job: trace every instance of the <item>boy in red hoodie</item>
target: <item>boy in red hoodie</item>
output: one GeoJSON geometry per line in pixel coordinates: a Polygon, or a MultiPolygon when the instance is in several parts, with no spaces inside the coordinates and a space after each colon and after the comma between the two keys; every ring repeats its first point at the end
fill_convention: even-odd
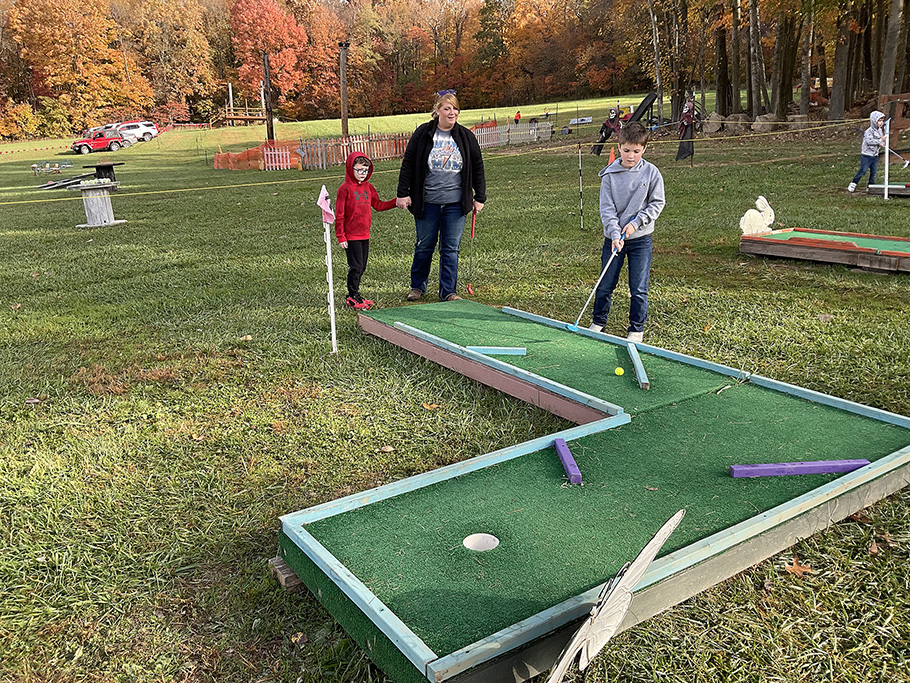
{"type": "Polygon", "coordinates": [[[371,220],[371,207],[379,211],[385,211],[396,207],[396,200],[381,201],[376,190],[368,181],[373,171],[372,161],[361,152],[351,152],[346,161],[346,176],[344,182],[337,191],[335,214],[335,231],[340,246],[345,250],[349,269],[347,277],[348,294],[345,305],[358,310],[367,309],[373,305],[373,301],[362,298],[359,289],[361,278],[365,270],[368,257],[371,220]]]}

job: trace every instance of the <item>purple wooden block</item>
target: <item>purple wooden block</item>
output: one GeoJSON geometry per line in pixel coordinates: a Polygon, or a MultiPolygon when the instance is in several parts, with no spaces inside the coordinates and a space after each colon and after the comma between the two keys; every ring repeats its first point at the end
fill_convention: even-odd
{"type": "Polygon", "coordinates": [[[780,476],[789,475],[831,473],[844,473],[853,471],[869,464],[869,460],[861,459],[853,459],[851,460],[840,460],[761,464],[745,465],[731,465],[730,470],[731,476],[736,478],[745,477],[780,476]]]}
{"type": "Polygon", "coordinates": [[[575,484],[582,484],[582,477],[580,471],[565,441],[560,438],[554,439],[554,446],[566,473],[569,478],[570,483],[575,484]]]}

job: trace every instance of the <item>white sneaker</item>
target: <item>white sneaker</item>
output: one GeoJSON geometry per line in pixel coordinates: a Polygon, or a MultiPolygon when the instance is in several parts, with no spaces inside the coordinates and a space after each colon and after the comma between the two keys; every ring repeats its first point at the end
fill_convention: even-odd
{"type": "Polygon", "coordinates": [[[602,332],[604,326],[603,325],[599,325],[595,323],[592,323],[589,327],[588,329],[592,331],[598,332],[602,332]]]}
{"type": "Polygon", "coordinates": [[[849,192],[854,192],[856,188],[856,183],[852,182],[848,185],[848,188],[847,188],[849,192]]]}
{"type": "Polygon", "coordinates": [[[643,343],[643,332],[629,332],[628,335],[627,340],[636,343],[643,343]]]}

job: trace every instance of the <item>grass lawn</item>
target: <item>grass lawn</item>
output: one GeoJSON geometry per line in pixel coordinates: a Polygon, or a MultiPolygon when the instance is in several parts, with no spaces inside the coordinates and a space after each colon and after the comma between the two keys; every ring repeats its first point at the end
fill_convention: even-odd
{"type": "MultiPolygon", "coordinates": [[[[566,423],[357,332],[351,312],[339,309],[339,354],[331,355],[321,218],[314,202],[323,183],[334,193],[343,172],[214,172],[212,152],[258,145],[260,128],[212,131],[175,131],[113,155],[71,156],[76,168],[105,159],[126,162],[115,170],[122,189],[113,199],[114,216],[128,223],[107,228],[75,229],[85,218],[78,192],[35,190],[30,163],[65,157],[24,144],[2,147],[0,176],[0,681],[219,681],[356,682],[385,680],[309,593],[287,594],[269,576],[265,562],[276,553],[279,515],[552,432],[566,423]]],[[[657,139],[646,154],[665,174],[668,204],[656,230],[648,342],[899,413],[910,414],[910,276],[855,272],[843,267],[740,255],[738,219],[763,194],[783,225],[910,237],[910,200],[873,198],[844,191],[856,168],[859,138],[849,127],[831,135],[797,134],[697,143],[695,166],[675,161],[676,142],[657,139]]],[[[594,664],[587,681],[910,681],[910,491],[906,490],[616,638],[594,664]],[[795,556],[814,570],[800,579],[783,569],[795,556]]],[[[599,159],[587,154],[596,126],[584,139],[584,229],[580,228],[577,149],[563,139],[546,146],[486,151],[489,203],[478,219],[476,243],[464,242],[461,283],[472,282],[478,301],[573,321],[597,276],[602,235],[597,212],[599,159]]],[[[382,307],[402,306],[415,236],[411,215],[397,211],[374,215],[371,256],[362,291],[382,307]]],[[[372,179],[382,199],[394,196],[398,164],[379,163],[372,179]]],[[[628,305],[621,294],[606,331],[622,334],[628,305]]],[[[334,248],[336,302],[340,304],[346,265],[334,248]]],[[[277,136],[302,134],[323,124],[281,124],[277,136]]],[[[404,119],[372,130],[411,130],[419,119],[404,119]]],[[[612,99],[590,105],[591,115],[602,116],[612,99]]],[[[910,179],[894,164],[891,180],[910,179]]]]}

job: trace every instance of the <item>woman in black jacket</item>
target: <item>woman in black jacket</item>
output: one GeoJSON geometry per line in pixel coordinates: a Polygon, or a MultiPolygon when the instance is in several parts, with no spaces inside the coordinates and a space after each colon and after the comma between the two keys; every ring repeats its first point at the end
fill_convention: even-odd
{"type": "Polygon", "coordinates": [[[460,108],[454,90],[437,93],[431,121],[418,127],[408,142],[400,171],[396,203],[399,208],[407,208],[415,217],[416,239],[411,275],[411,289],[406,299],[414,302],[425,295],[434,251],[439,242],[439,298],[445,302],[460,299],[456,292],[459,247],[467,213],[479,212],[486,202],[484,168],[480,148],[472,131],[456,123],[460,108]]]}

